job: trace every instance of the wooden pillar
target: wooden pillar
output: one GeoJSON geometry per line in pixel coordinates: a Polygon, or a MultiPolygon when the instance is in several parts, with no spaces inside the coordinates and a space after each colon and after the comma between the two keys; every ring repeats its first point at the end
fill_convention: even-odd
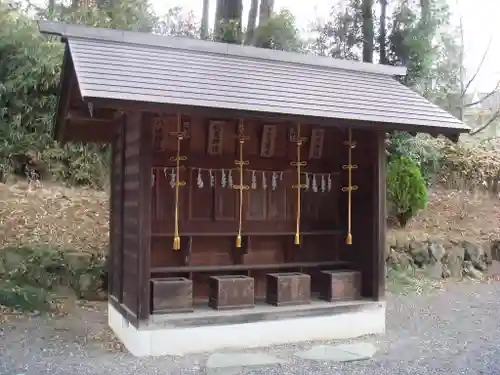
{"type": "Polygon", "coordinates": [[[387,159],[385,149],[385,131],[377,131],[376,135],[373,139],[375,143],[374,150],[376,156],[373,173],[373,192],[374,196],[373,205],[373,246],[372,261],[373,283],[373,295],[376,300],[380,300],[384,298],[386,285],[385,268],[385,254],[387,225],[386,188],[386,179],[387,159]]]}
{"type": "Polygon", "coordinates": [[[108,275],[108,292],[119,303],[123,303],[123,296],[122,292],[123,280],[122,276],[123,272],[123,208],[124,198],[123,193],[124,171],[124,119],[121,117],[117,119],[115,131],[115,136],[111,145],[112,151],[110,177],[110,195],[109,199],[110,213],[110,242],[107,265],[108,275]]]}
{"type": "MultiPolygon", "coordinates": [[[[362,277],[361,295],[365,298],[380,300],[384,298],[385,290],[385,249],[386,227],[386,167],[385,144],[385,133],[381,131],[355,130],[352,138],[358,143],[353,153],[353,164],[359,165],[357,169],[353,170],[352,183],[360,188],[352,193],[352,228],[353,240],[352,245],[344,245],[344,258],[352,263],[354,269],[361,271],[362,277]]],[[[346,217],[346,194],[342,195],[342,216],[346,217]]],[[[343,184],[347,184],[344,172],[343,184]]],[[[342,161],[346,162],[345,154],[342,161]]]]}
{"type": "Polygon", "coordinates": [[[149,318],[150,312],[150,279],[151,245],[151,205],[152,191],[151,187],[152,181],[152,124],[150,116],[146,114],[139,113],[140,129],[139,152],[139,216],[139,247],[138,270],[138,320],[145,320],[149,318]]]}
{"type": "Polygon", "coordinates": [[[150,301],[149,285],[150,273],[151,191],[151,125],[148,117],[137,111],[129,111],[124,115],[123,132],[123,177],[121,198],[122,210],[120,219],[121,227],[121,296],[119,300],[120,306],[125,312],[127,317],[134,325],[141,320],[145,320],[149,317],[150,301]]]}

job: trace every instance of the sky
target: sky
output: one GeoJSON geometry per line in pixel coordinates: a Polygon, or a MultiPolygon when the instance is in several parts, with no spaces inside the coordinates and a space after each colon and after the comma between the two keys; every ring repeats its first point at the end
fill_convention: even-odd
{"type": "MultiPolygon", "coordinates": [[[[453,9],[455,22],[462,16],[464,28],[465,60],[466,69],[469,75],[473,75],[479,65],[483,55],[487,49],[488,43],[491,36],[492,41],[486,58],[472,86],[472,90],[485,91],[493,89],[500,78],[500,24],[498,16],[500,12],[500,0],[447,0],[453,9]]],[[[275,0],[275,9],[286,8],[294,14],[300,29],[306,30],[310,22],[318,18],[326,18],[333,4],[338,2],[334,0],[275,0]]],[[[203,0],[152,0],[153,6],[158,13],[165,13],[170,7],[180,6],[187,11],[192,10],[197,18],[201,19],[201,12],[203,0]]],[[[250,6],[250,0],[243,0],[243,11],[245,20],[250,6]]],[[[216,0],[211,0],[211,11],[212,19],[209,24],[213,24],[216,0]]]]}

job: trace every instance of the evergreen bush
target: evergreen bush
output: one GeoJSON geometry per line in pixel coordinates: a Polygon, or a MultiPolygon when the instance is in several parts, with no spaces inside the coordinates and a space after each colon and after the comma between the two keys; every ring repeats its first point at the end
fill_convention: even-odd
{"type": "Polygon", "coordinates": [[[396,218],[399,224],[404,227],[411,218],[420,210],[425,208],[427,203],[428,197],[426,181],[423,177],[419,167],[414,161],[409,158],[404,156],[400,156],[391,160],[388,165],[387,178],[387,190],[390,215],[396,218]]]}

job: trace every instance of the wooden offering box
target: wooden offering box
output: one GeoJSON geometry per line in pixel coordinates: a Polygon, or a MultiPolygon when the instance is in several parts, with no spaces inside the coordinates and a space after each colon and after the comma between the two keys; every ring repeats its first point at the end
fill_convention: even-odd
{"type": "Polygon", "coordinates": [[[193,311],[193,305],[192,292],[193,290],[192,281],[188,279],[180,277],[171,277],[167,278],[155,279],[151,280],[152,288],[152,314],[165,313],[171,313],[188,312],[193,311]]]}
{"type": "Polygon", "coordinates": [[[276,306],[305,304],[310,303],[311,291],[311,280],[309,275],[297,272],[291,272],[287,273],[275,273],[267,274],[267,281],[266,302],[276,306]]]}
{"type": "Polygon", "coordinates": [[[360,297],[361,276],[359,272],[355,271],[322,271],[322,283],[320,293],[321,299],[331,302],[332,301],[350,300],[357,299],[360,297]]]}
{"type": "Polygon", "coordinates": [[[227,309],[249,308],[254,307],[254,278],[242,275],[222,275],[220,276],[214,276],[210,277],[209,286],[209,306],[214,309],[218,310],[227,309]]]}

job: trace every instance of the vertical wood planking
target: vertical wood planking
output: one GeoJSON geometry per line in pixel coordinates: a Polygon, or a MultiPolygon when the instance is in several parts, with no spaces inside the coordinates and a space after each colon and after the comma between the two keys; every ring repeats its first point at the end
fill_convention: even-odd
{"type": "Polygon", "coordinates": [[[152,171],[152,143],[152,121],[149,115],[139,113],[134,113],[133,117],[134,123],[138,123],[139,129],[139,210],[139,226],[138,267],[138,277],[137,281],[138,287],[138,319],[143,320],[148,319],[150,312],[150,285],[149,281],[150,277],[151,245],[151,211],[152,191],[151,187],[152,177],[151,173],[152,171]]]}
{"type": "Polygon", "coordinates": [[[121,304],[123,301],[123,217],[124,193],[124,147],[125,141],[123,117],[117,119],[116,133],[112,148],[111,190],[110,195],[110,239],[111,257],[109,263],[113,272],[109,275],[112,285],[110,292],[121,304]]]}
{"type": "Polygon", "coordinates": [[[387,221],[386,180],[387,159],[385,151],[385,132],[381,131],[377,131],[374,140],[375,144],[376,160],[374,174],[374,185],[373,189],[374,193],[374,236],[373,247],[374,251],[372,260],[373,274],[373,295],[376,300],[380,300],[384,298],[385,294],[385,266],[386,268],[385,256],[387,221]]]}
{"type": "Polygon", "coordinates": [[[139,280],[138,267],[141,255],[139,243],[140,226],[139,213],[140,209],[139,205],[140,181],[139,151],[140,131],[140,113],[128,112],[125,116],[124,122],[123,145],[124,164],[123,169],[123,204],[122,221],[123,255],[122,262],[123,272],[122,276],[123,284],[123,295],[122,302],[131,313],[138,317],[139,280]]]}

